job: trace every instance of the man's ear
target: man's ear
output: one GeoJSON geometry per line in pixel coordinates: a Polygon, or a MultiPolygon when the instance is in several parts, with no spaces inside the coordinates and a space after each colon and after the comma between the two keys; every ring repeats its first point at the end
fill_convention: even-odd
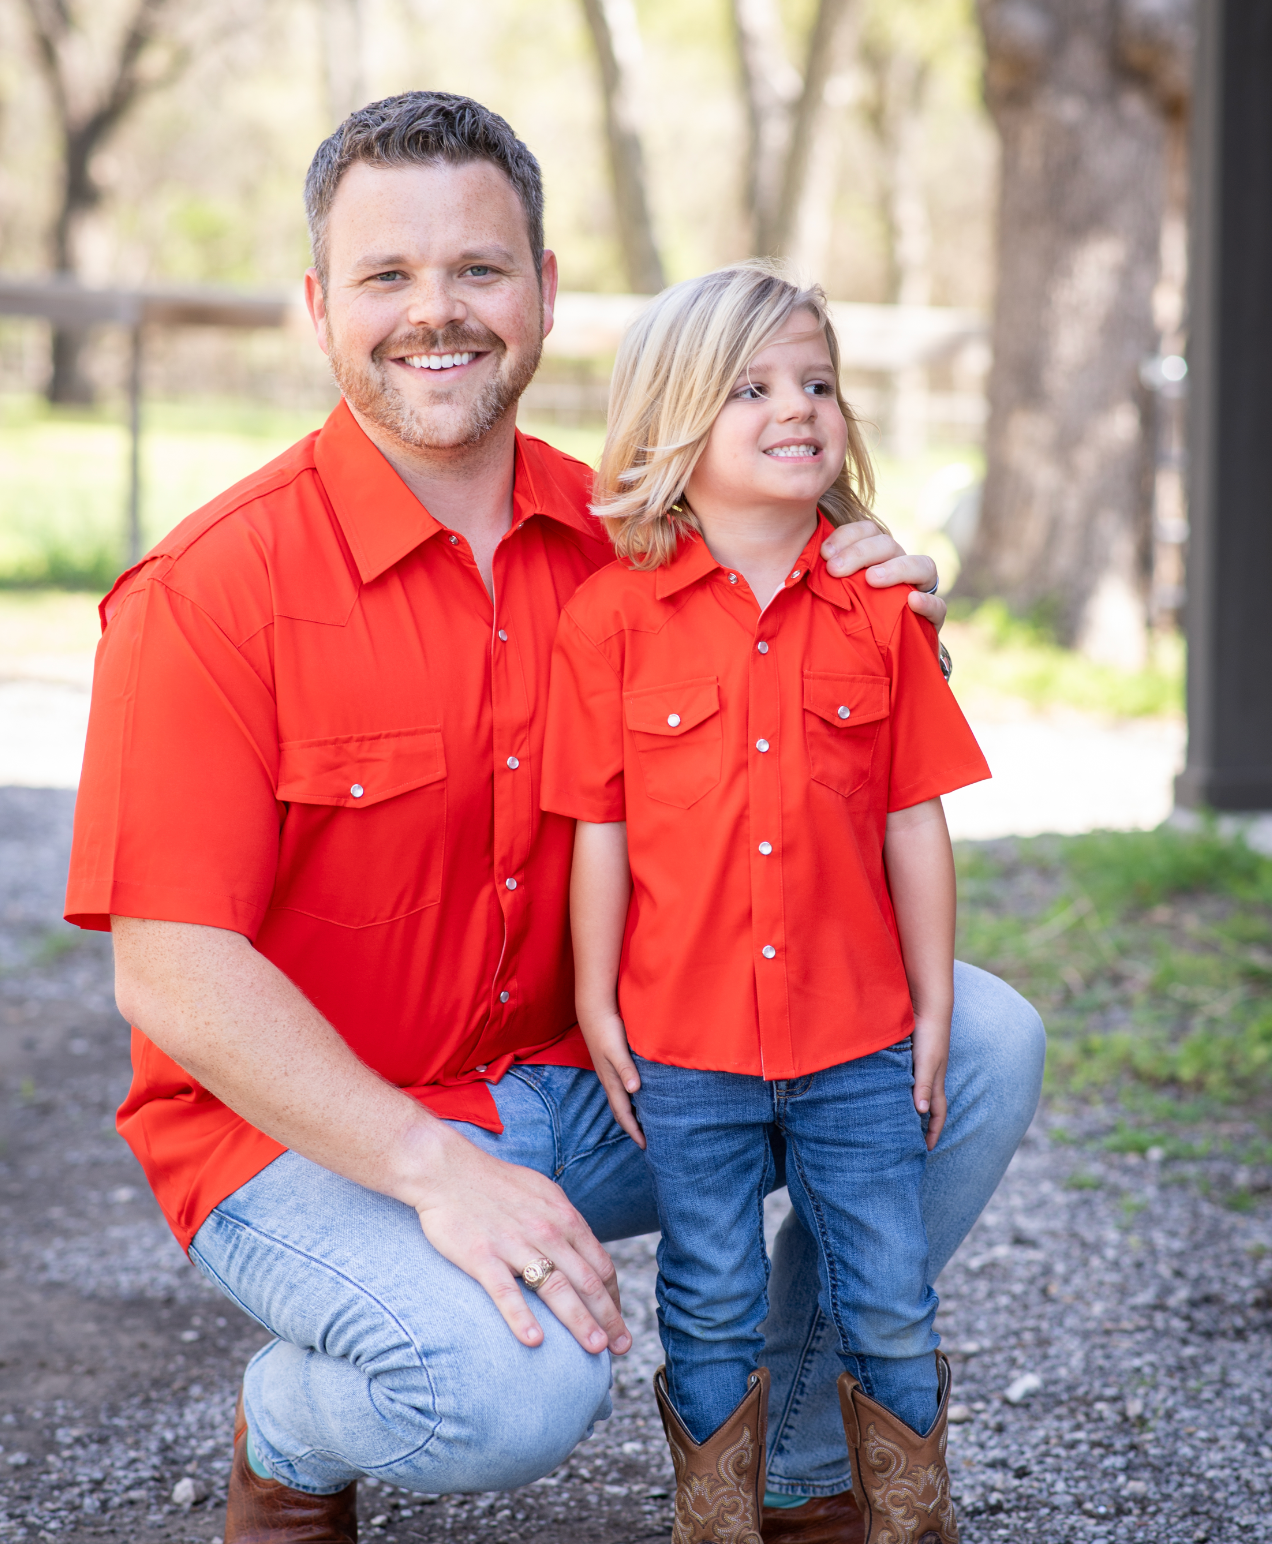
{"type": "Polygon", "coordinates": [[[325,355],[329,352],[326,305],[324,289],[317,268],[311,268],[306,271],[304,279],[304,294],[306,307],[314,327],[319,347],[325,355]]]}
{"type": "Polygon", "coordinates": [[[559,271],[555,253],[550,250],[544,250],[541,274],[541,288],[543,315],[543,334],[545,338],[554,325],[554,310],[559,281],[559,271]]]}

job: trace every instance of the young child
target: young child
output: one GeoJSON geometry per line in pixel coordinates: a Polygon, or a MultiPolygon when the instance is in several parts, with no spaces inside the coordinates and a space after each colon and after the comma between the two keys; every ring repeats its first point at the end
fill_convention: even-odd
{"type": "Polygon", "coordinates": [[[833,526],[866,517],[873,479],[859,429],[838,388],[838,349],[821,290],[799,289],[769,265],[741,264],[674,287],[655,299],[628,333],[617,361],[595,503],[620,555],[566,604],[553,658],[542,806],[577,819],[571,906],[579,1021],[617,1121],[646,1150],[660,1214],[658,1317],[667,1362],[654,1381],[677,1476],[674,1543],[761,1541],[768,1372],[759,1366],[768,1296],[762,1209],[782,1147],[791,1203],[820,1252],[820,1301],[845,1367],[839,1385],[856,1499],[869,1541],[952,1544],[957,1538],[943,1456],[950,1377],[935,1336],[920,1193],[926,1155],[941,1133],[952,996],[955,873],[939,795],[990,774],[941,673],[934,631],[907,606],[909,592],[829,577],[818,551],[833,526]]]}

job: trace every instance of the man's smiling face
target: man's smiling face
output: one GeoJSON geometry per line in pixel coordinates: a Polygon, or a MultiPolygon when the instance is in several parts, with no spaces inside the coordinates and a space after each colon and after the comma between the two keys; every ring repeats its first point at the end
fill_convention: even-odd
{"type": "Polygon", "coordinates": [[[321,343],[350,407],[406,447],[427,451],[457,450],[478,443],[511,412],[537,366],[556,291],[555,258],[545,252],[542,283],[535,271],[524,209],[509,179],[491,162],[479,161],[457,166],[445,164],[384,167],[356,162],[343,176],[332,203],[327,228],[328,274],[323,288],[311,270],[306,291],[321,343]]]}

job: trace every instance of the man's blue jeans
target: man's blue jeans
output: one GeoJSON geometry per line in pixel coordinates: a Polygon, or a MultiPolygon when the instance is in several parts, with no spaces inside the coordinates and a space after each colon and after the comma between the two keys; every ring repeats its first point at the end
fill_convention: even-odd
{"type": "MultiPolygon", "coordinates": [[[[545,1330],[544,1342],[533,1351],[518,1344],[481,1288],[426,1243],[412,1208],[357,1186],[289,1152],[216,1207],[195,1236],[190,1256],[212,1281],[277,1337],[251,1361],[244,1378],[245,1406],[257,1451],[275,1477],[298,1490],[332,1493],[363,1473],[424,1492],[484,1491],[515,1487],[551,1471],[609,1410],[610,1357],[586,1353],[530,1293],[526,1299],[545,1330]]],[[[932,1282],[991,1196],[1036,1109],[1045,1040],[1038,1015],[1011,987],[975,968],[958,964],[947,1093],[951,1113],[922,1183],[932,1282]]],[[[556,1178],[602,1241],[651,1231],[658,1225],[645,1157],[614,1123],[595,1075],[568,1069],[526,1066],[509,1073],[493,1091],[506,1128],[500,1136],[466,1125],[459,1128],[481,1149],[556,1178]]],[[[829,1495],[852,1483],[834,1384],[841,1369],[833,1326],[820,1310],[817,1247],[792,1212],[779,1234],[773,1254],[763,1357],[772,1374],[768,1489],[790,1495],[829,1495]]]]}
{"type": "Polygon", "coordinates": [[[830,1321],[838,1355],[866,1393],[923,1435],[937,1413],[935,1295],[927,1279],[928,1254],[921,1202],[927,1154],[922,1119],[914,1107],[911,1044],[908,1038],[895,1046],[797,1079],[768,1082],[757,1076],[682,1068],[634,1057],[643,1084],[632,1100],[644,1133],[662,1236],[658,1250],[658,1314],[671,1400],[695,1441],[705,1442],[744,1398],[750,1376],[765,1355],[762,1325],[768,1315],[768,1265],[764,1237],[764,1198],[775,1186],[774,1138],[785,1144],[785,1174],[794,1213],[816,1246],[822,1316],[830,1321]]]}

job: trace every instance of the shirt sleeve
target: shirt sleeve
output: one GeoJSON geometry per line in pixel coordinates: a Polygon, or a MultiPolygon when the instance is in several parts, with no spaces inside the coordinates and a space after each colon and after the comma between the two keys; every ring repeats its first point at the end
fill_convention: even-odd
{"type": "Polygon", "coordinates": [[[969,726],[939,667],[934,628],[907,605],[902,606],[887,646],[891,675],[891,758],[888,812],[905,809],[991,776],[990,770],[969,726]]]}
{"type": "Polygon", "coordinates": [[[625,820],[623,713],[620,679],[610,663],[567,610],[562,613],[554,645],[549,692],[541,802],[543,810],[598,824],[625,820]]]}
{"type": "Polygon", "coordinates": [[[65,914],[68,922],[89,929],[108,931],[110,914],[211,925],[255,937],[270,900],[277,866],[281,808],[276,799],[278,755],[275,700],[265,680],[204,610],[157,580],[138,583],[110,619],[98,648],[85,757],[77,801],[65,914]]]}

